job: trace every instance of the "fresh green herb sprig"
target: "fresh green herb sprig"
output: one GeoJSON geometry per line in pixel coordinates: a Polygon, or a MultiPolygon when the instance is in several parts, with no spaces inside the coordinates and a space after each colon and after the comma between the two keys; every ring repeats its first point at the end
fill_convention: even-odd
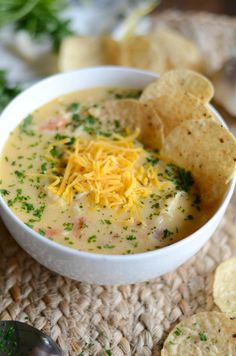
{"type": "Polygon", "coordinates": [[[7,81],[7,75],[6,71],[2,70],[0,70],[0,111],[2,111],[7,104],[17,95],[21,92],[21,89],[19,85],[11,86],[7,81]]]}
{"type": "Polygon", "coordinates": [[[66,4],[66,0],[30,0],[26,1],[22,0],[1,0],[0,5],[0,24],[4,24],[14,22],[15,30],[26,30],[33,38],[40,39],[47,37],[50,38],[54,50],[57,51],[63,39],[73,33],[70,26],[70,20],[61,18],[60,13],[66,4]]]}

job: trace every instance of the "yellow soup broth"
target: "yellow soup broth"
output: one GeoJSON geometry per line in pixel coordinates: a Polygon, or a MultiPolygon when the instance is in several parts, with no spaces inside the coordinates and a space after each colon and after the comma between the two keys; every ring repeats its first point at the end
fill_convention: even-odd
{"type": "Polygon", "coordinates": [[[130,132],[117,121],[107,123],[108,131],[104,127],[104,123],[89,114],[89,108],[98,106],[107,99],[138,98],[140,92],[136,90],[96,88],[72,93],[56,99],[40,108],[25,118],[11,134],[5,146],[0,159],[0,192],[12,210],[23,222],[46,238],[79,250],[105,254],[130,254],[154,250],[172,243],[183,238],[196,230],[208,220],[212,213],[201,205],[201,199],[195,186],[190,172],[174,165],[167,164],[161,160],[157,152],[144,147],[138,139],[138,132],[130,132]]]}

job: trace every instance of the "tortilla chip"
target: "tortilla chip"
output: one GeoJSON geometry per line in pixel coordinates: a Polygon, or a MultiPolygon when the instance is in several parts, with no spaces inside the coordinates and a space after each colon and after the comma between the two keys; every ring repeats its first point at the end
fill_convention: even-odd
{"type": "Polygon", "coordinates": [[[67,37],[63,42],[60,49],[59,58],[59,69],[62,71],[67,71],[85,67],[89,67],[94,66],[108,64],[118,64],[119,58],[119,46],[116,41],[109,37],[67,37]]]}
{"type": "Polygon", "coordinates": [[[120,59],[120,50],[119,43],[115,40],[108,36],[103,36],[101,39],[101,44],[103,52],[104,58],[103,63],[101,64],[112,65],[119,65],[120,59]]]}
{"type": "Polygon", "coordinates": [[[177,92],[175,93],[171,93],[168,95],[164,95],[157,98],[153,100],[148,101],[148,103],[158,115],[162,121],[164,128],[165,137],[173,130],[173,129],[184,121],[193,119],[197,120],[202,119],[208,119],[215,120],[214,116],[208,107],[203,104],[195,97],[187,93],[177,92]]]}
{"type": "Polygon", "coordinates": [[[145,102],[151,99],[154,99],[161,96],[176,93],[187,93],[192,95],[200,100],[205,104],[209,102],[212,98],[214,94],[214,90],[213,86],[209,80],[200,74],[190,70],[186,69],[175,69],[177,70],[172,70],[165,73],[158,79],[146,87],[143,92],[140,98],[141,102],[145,102]]]}
{"type": "Polygon", "coordinates": [[[165,341],[161,352],[161,356],[181,356],[185,355],[190,356],[217,356],[236,355],[236,319],[228,317],[225,314],[216,312],[201,312],[190,317],[180,322],[170,333],[165,341]]]}
{"type": "Polygon", "coordinates": [[[102,125],[102,129],[106,130],[110,129],[110,124],[116,120],[120,121],[120,126],[124,128],[128,128],[133,133],[136,129],[140,129],[140,138],[141,142],[147,145],[151,148],[156,149],[160,149],[163,143],[163,126],[157,114],[153,110],[151,106],[145,104],[141,104],[139,101],[132,99],[124,99],[120,100],[112,100],[105,102],[102,106],[94,108],[89,109],[89,113],[95,117],[100,119],[102,125]]]}
{"type": "Polygon", "coordinates": [[[133,67],[144,69],[152,71],[159,73],[163,73],[167,69],[166,64],[167,62],[165,54],[162,50],[158,43],[151,40],[149,36],[134,36],[120,42],[120,65],[124,66],[133,67]]]}
{"type": "Polygon", "coordinates": [[[236,280],[235,276],[236,272],[236,256],[222,263],[218,266],[216,270],[213,288],[213,295],[215,304],[224,312],[236,316],[236,280]]]}
{"type": "Polygon", "coordinates": [[[99,38],[89,37],[67,37],[63,42],[60,49],[59,58],[59,69],[62,71],[67,71],[85,67],[95,66],[103,63],[103,59],[104,57],[101,46],[101,42],[99,38]]]}
{"type": "Polygon", "coordinates": [[[142,113],[140,107],[139,101],[132,99],[123,99],[121,100],[111,100],[107,101],[102,105],[98,107],[94,107],[89,109],[89,113],[95,117],[100,119],[102,125],[102,129],[109,130],[110,124],[116,120],[120,121],[120,126],[124,128],[128,128],[132,133],[136,129],[141,129],[142,113]]]}
{"type": "Polygon", "coordinates": [[[143,143],[152,149],[161,149],[162,146],[164,141],[164,126],[158,114],[153,108],[151,105],[147,104],[143,104],[142,106],[141,104],[143,115],[142,113],[143,117],[141,127],[141,132],[140,139],[142,143],[143,143]]]}
{"type": "Polygon", "coordinates": [[[227,186],[235,171],[236,161],[236,140],[228,130],[218,123],[214,121],[206,119],[192,120],[185,121],[171,131],[165,139],[161,153],[161,157],[165,160],[172,162],[186,169],[191,171],[200,190],[203,202],[209,205],[219,200],[225,193],[227,186]]]}
{"type": "Polygon", "coordinates": [[[172,30],[160,30],[149,35],[150,40],[154,43],[158,43],[159,46],[164,53],[167,59],[167,70],[178,68],[187,68],[192,69],[198,71],[202,71],[203,64],[202,55],[198,47],[190,40],[178,33],[172,30]]]}

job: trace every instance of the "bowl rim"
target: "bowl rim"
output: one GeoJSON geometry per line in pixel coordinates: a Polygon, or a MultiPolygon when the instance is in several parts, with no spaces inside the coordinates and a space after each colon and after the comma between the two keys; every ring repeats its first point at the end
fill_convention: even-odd
{"type": "MultiPolygon", "coordinates": [[[[221,202],[215,212],[207,222],[194,232],[178,241],[155,250],[123,255],[121,254],[106,254],[82,251],[69,246],[65,246],[55,241],[46,238],[26,225],[9,207],[1,195],[0,196],[0,217],[2,208],[8,216],[9,215],[16,225],[18,225],[22,230],[27,232],[27,234],[32,234],[34,238],[38,239],[42,243],[49,246],[54,249],[67,254],[79,257],[92,259],[98,261],[102,260],[111,261],[132,261],[151,257],[161,255],[166,253],[170,253],[177,247],[182,247],[196,238],[198,234],[204,233],[205,229],[215,220],[224,208],[228,205],[233,193],[236,183],[236,171],[235,173],[221,202]]],[[[16,101],[20,100],[22,96],[27,95],[32,89],[54,80],[61,76],[65,76],[69,74],[84,72],[102,71],[119,71],[124,73],[131,72],[140,75],[146,75],[154,79],[160,76],[150,71],[126,67],[112,66],[99,66],[97,67],[90,67],[57,74],[50,76],[38,82],[22,92],[13,99],[6,107],[0,115],[0,120],[3,115],[7,114],[8,108],[14,105],[16,101]]],[[[227,125],[219,112],[210,104],[208,104],[210,109],[216,116],[219,121],[227,128],[227,125]]]]}

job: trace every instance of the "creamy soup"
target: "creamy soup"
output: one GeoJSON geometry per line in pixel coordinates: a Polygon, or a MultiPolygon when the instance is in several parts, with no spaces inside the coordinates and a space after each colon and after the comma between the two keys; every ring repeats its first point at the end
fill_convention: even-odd
{"type": "Polygon", "coordinates": [[[136,90],[96,88],[69,94],[52,101],[26,117],[11,134],[2,153],[0,163],[0,192],[13,212],[28,226],[46,238],[79,250],[105,254],[130,254],[158,249],[179,240],[193,232],[206,222],[212,213],[201,205],[201,198],[195,186],[191,173],[172,164],[167,164],[161,160],[157,151],[150,150],[138,141],[138,132],[129,132],[117,119],[105,123],[89,114],[90,107],[98,107],[105,99],[138,98],[140,92],[136,90]]]}

